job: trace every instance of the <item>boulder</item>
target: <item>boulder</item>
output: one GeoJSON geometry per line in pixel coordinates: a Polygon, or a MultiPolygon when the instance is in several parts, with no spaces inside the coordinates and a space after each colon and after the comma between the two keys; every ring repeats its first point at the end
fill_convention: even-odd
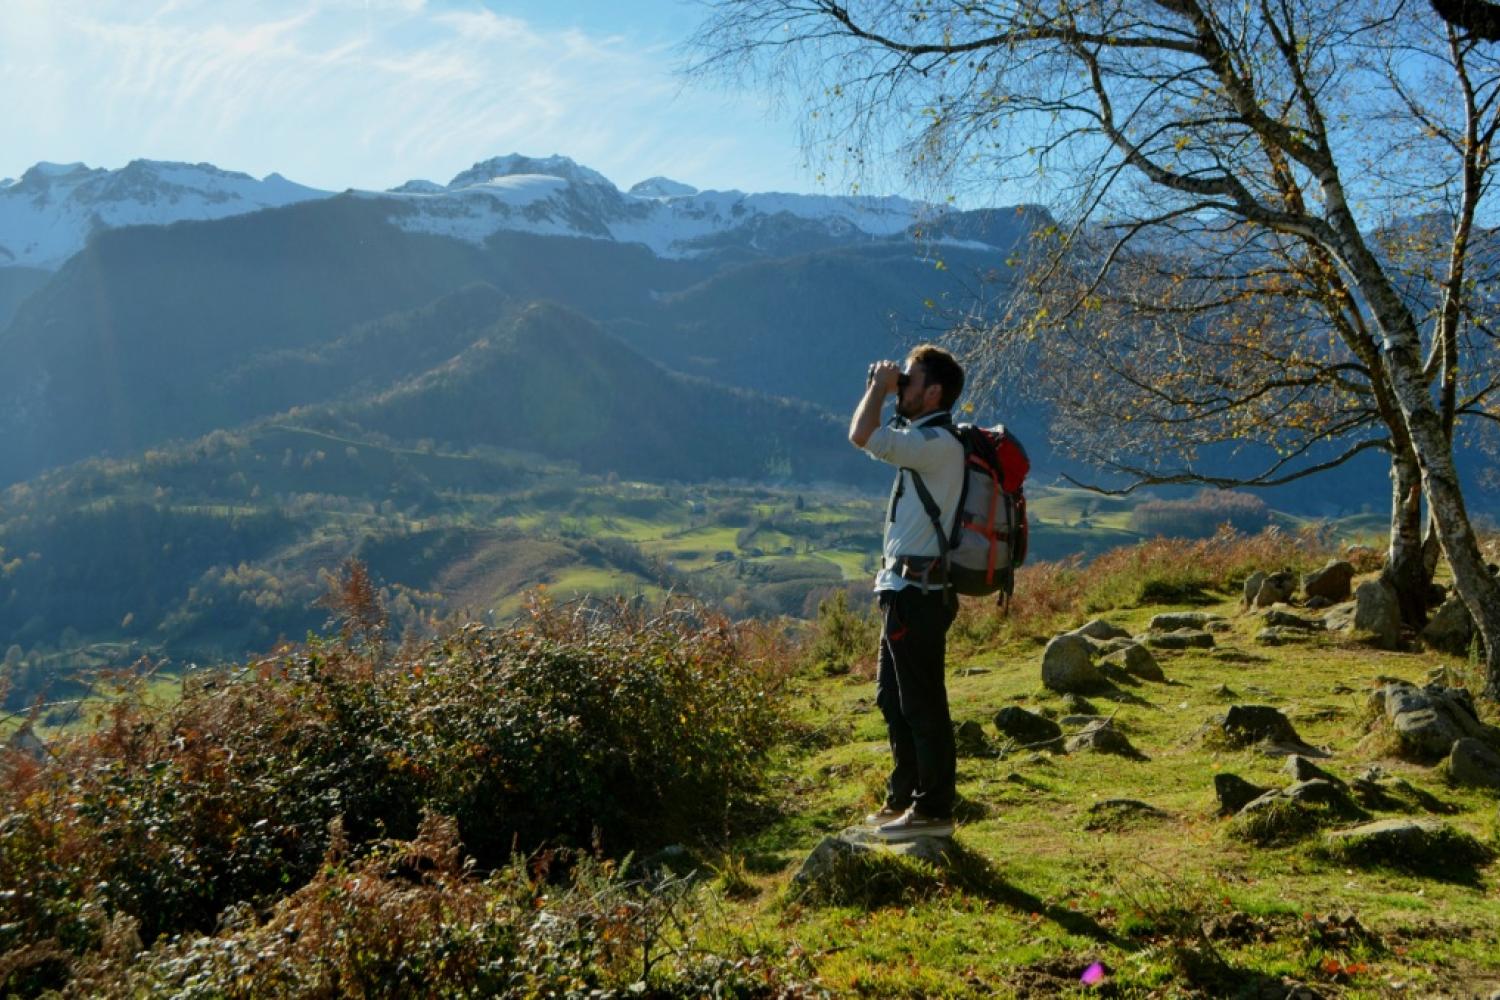
{"type": "Polygon", "coordinates": [[[1203,629],[1209,622],[1221,620],[1223,616],[1202,612],[1170,612],[1154,615],[1148,625],[1148,630],[1154,632],[1171,632],[1183,629],[1203,629]]]}
{"type": "Polygon", "coordinates": [[[1498,735],[1495,730],[1479,721],[1470,694],[1466,689],[1429,685],[1423,688],[1398,680],[1376,689],[1370,696],[1371,706],[1382,712],[1396,734],[1404,755],[1422,761],[1434,761],[1448,754],[1455,741],[1468,736],[1488,743],[1498,735]]]}
{"type": "Polygon", "coordinates": [[[1321,631],[1325,629],[1325,623],[1319,619],[1308,619],[1284,609],[1274,607],[1265,611],[1263,616],[1266,626],[1273,628],[1286,628],[1307,631],[1321,631]]]}
{"type": "Polygon", "coordinates": [[[1215,792],[1219,802],[1219,815],[1235,815],[1248,804],[1266,794],[1270,790],[1254,784],[1234,774],[1225,772],[1214,775],[1215,792]]]}
{"type": "Polygon", "coordinates": [[[1243,589],[1242,605],[1246,607],[1252,607],[1262,584],[1268,575],[1263,572],[1257,571],[1251,573],[1245,581],[1243,589]]]}
{"type": "Polygon", "coordinates": [[[1086,636],[1098,640],[1108,640],[1122,638],[1129,638],[1130,634],[1126,629],[1108,622],[1103,619],[1094,619],[1067,634],[1086,636]]]}
{"type": "Polygon", "coordinates": [[[1385,819],[1342,830],[1332,830],[1325,834],[1325,850],[1343,861],[1369,865],[1407,869],[1445,868],[1450,866],[1471,864],[1486,859],[1490,853],[1472,837],[1436,820],[1385,819]]]}
{"type": "Polygon", "coordinates": [[[1093,649],[1089,639],[1083,636],[1065,634],[1053,638],[1044,649],[1041,672],[1043,685],[1051,690],[1061,692],[1087,692],[1107,687],[1105,680],[1093,663],[1093,649]]]}
{"type": "Polygon", "coordinates": [[[1002,736],[1010,739],[1023,746],[1041,745],[1061,739],[1062,730],[1056,722],[1016,706],[1007,706],[996,713],[993,720],[995,727],[1002,736]]]}
{"type": "Polygon", "coordinates": [[[1132,642],[1118,651],[1110,653],[1101,662],[1119,667],[1134,676],[1151,681],[1164,682],[1166,678],[1159,664],[1148,649],[1138,643],[1132,642]]]}
{"type": "Polygon", "coordinates": [[[1356,569],[1351,563],[1341,560],[1330,561],[1321,569],[1304,576],[1302,580],[1302,590],[1309,599],[1320,598],[1333,603],[1343,602],[1351,597],[1351,583],[1356,569]]]}
{"type": "Polygon", "coordinates": [[[1465,604],[1455,595],[1444,601],[1420,633],[1424,643],[1431,648],[1461,656],[1468,652],[1475,630],[1472,618],[1465,604]]]}
{"type": "Polygon", "coordinates": [[[911,840],[896,842],[883,841],[867,828],[849,827],[834,836],[824,837],[807,856],[792,879],[793,886],[804,890],[836,875],[839,867],[864,854],[883,852],[925,861],[939,866],[947,864],[953,845],[952,837],[919,837],[911,840]]]}
{"type": "Polygon", "coordinates": [[[1448,757],[1443,761],[1442,770],[1445,777],[1454,785],[1481,787],[1500,790],[1500,753],[1482,741],[1471,737],[1466,737],[1454,741],[1448,757]]]}
{"type": "Polygon", "coordinates": [[[1307,599],[1303,604],[1307,609],[1314,610],[1321,610],[1333,606],[1336,602],[1321,596],[1315,596],[1307,599]]]}
{"type": "Polygon", "coordinates": [[[1399,646],[1401,621],[1399,605],[1393,588],[1377,580],[1368,580],[1355,589],[1354,601],[1336,606],[1327,613],[1324,620],[1327,628],[1331,631],[1370,633],[1381,648],[1394,649],[1399,646]]]}
{"type": "Polygon", "coordinates": [[[1066,751],[1070,753],[1085,751],[1114,754],[1138,759],[1143,756],[1136,750],[1123,733],[1118,730],[1108,718],[1092,722],[1080,732],[1068,738],[1065,744],[1066,751]]]}
{"type": "Polygon", "coordinates": [[[1137,638],[1137,642],[1159,649],[1176,650],[1195,648],[1211,648],[1216,644],[1213,635],[1205,631],[1193,629],[1185,629],[1169,632],[1149,632],[1137,638]]]}
{"type": "Polygon", "coordinates": [[[1243,746],[1264,742],[1294,745],[1302,745],[1302,741],[1292,724],[1281,711],[1271,706],[1259,705],[1233,705],[1219,722],[1225,736],[1232,745],[1243,746]]]}
{"type": "Polygon", "coordinates": [[[1252,602],[1254,607],[1261,608],[1288,601],[1296,591],[1297,579],[1293,573],[1282,571],[1265,576],[1252,602]]]}

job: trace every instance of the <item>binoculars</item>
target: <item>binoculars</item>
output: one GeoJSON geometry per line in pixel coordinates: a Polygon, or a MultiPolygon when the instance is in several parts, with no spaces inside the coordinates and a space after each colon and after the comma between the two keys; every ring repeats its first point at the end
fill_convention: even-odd
{"type": "MultiPolygon", "coordinates": [[[[903,372],[898,375],[897,384],[897,392],[904,392],[910,380],[909,374],[903,372]]],[[[876,364],[873,363],[868,366],[867,373],[867,386],[872,383],[875,375],[876,364]]]]}

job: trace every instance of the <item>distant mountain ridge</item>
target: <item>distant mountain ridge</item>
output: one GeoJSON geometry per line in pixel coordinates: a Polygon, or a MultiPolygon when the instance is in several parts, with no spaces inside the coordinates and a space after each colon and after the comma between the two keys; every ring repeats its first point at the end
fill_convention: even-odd
{"type": "MultiPolygon", "coordinates": [[[[904,198],[703,191],[666,177],[652,177],[623,192],[600,173],[563,156],[534,157],[512,154],[481,161],[455,175],[447,184],[415,179],[386,191],[349,190],[349,194],[378,203],[391,223],[406,231],[442,236],[480,245],[503,230],[643,244],[659,257],[680,258],[727,252],[765,256],[908,237],[920,231],[932,242],[961,241],[970,246],[1004,246],[1025,223],[1008,210],[956,212],[904,198]]],[[[302,186],[274,173],[260,180],[210,165],[137,160],[116,170],[39,162],[18,180],[0,182],[0,267],[58,268],[98,232],[119,227],[217,219],[333,196],[333,192],[302,186]]]]}
{"type": "Polygon", "coordinates": [[[137,159],[117,170],[90,168],[81,163],[62,164],[38,163],[17,179],[0,184],[0,267],[20,266],[54,270],[80,250],[96,231],[134,225],[162,225],[185,220],[217,219],[329,196],[326,192],[299,185],[275,173],[258,180],[245,174],[222,170],[210,164],[188,164],[137,159]]]}

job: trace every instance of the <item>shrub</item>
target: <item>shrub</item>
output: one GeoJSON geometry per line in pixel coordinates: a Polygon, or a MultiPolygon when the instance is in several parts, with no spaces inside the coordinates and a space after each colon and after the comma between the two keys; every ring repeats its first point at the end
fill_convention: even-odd
{"type": "MultiPolygon", "coordinates": [[[[180,931],[206,931],[232,903],[262,906],[305,883],[319,868],[336,817],[353,845],[415,836],[425,811],[453,817],[465,852],[485,867],[502,866],[515,848],[597,842],[613,852],[724,832],[734,805],[759,793],[769,752],[783,733],[782,670],[768,634],[754,626],[737,626],[698,606],[680,601],[649,617],[622,604],[562,608],[540,600],[524,623],[505,629],[466,624],[394,653],[373,649],[368,634],[282,650],[264,660],[194,685],[171,707],[153,710],[139,697],[122,697],[92,733],[56,745],[46,764],[8,754],[0,776],[0,952],[51,942],[70,955],[98,948],[117,914],[134,919],[145,942],[180,931]]],[[[57,962],[42,957],[0,974],[0,992],[56,986],[57,962]]]]}
{"type": "MultiPolygon", "coordinates": [[[[816,620],[811,627],[803,655],[804,661],[813,668],[827,675],[849,674],[858,664],[872,665],[878,653],[881,627],[880,617],[872,607],[862,612],[851,608],[848,590],[840,588],[818,603],[816,620]]],[[[859,672],[873,678],[874,672],[872,667],[859,672]]]]}
{"type": "Polygon", "coordinates": [[[686,882],[675,881],[654,885],[626,879],[612,862],[582,852],[516,858],[481,881],[462,862],[457,832],[451,822],[429,815],[414,842],[381,842],[356,862],[332,857],[312,881],[276,906],[262,922],[249,908],[232,911],[223,930],[211,937],[186,937],[162,942],[147,953],[100,953],[82,964],[68,992],[80,996],[175,996],[179,997],[350,996],[398,998],[412,996],[499,997],[619,995],[759,997],[812,995],[758,955],[731,962],[696,946],[701,920],[686,882]]]}

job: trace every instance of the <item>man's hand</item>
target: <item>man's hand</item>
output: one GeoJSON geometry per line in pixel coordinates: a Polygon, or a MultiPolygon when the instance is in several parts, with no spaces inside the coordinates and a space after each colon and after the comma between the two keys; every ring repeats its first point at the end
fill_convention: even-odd
{"type": "Polygon", "coordinates": [[[857,447],[863,448],[879,424],[885,397],[898,391],[901,372],[899,365],[890,361],[880,361],[870,366],[867,372],[866,390],[851,420],[848,440],[857,447]]]}
{"type": "Polygon", "coordinates": [[[870,366],[867,381],[867,388],[877,388],[883,396],[897,391],[901,372],[900,367],[897,363],[887,360],[874,363],[870,366]]]}

